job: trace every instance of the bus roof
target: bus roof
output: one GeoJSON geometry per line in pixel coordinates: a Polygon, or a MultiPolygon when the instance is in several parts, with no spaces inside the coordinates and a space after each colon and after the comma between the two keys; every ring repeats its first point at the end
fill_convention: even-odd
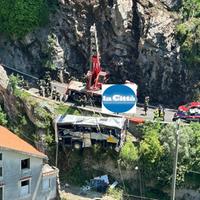
{"type": "Polygon", "coordinates": [[[59,115],[55,120],[55,124],[56,123],[59,125],[72,124],[77,125],[94,126],[104,126],[108,127],[113,128],[123,129],[127,120],[126,118],[119,117],[95,117],[85,116],[71,115],[67,115],[63,116],[59,115]]]}

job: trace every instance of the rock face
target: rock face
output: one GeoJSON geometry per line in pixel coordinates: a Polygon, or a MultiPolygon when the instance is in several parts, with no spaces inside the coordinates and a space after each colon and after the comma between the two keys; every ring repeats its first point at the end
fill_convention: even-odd
{"type": "Polygon", "coordinates": [[[146,94],[150,94],[154,101],[155,100],[162,101],[167,100],[166,103],[172,103],[175,96],[177,101],[178,99],[180,102],[183,97],[183,91],[186,89],[182,83],[186,80],[186,73],[180,61],[180,54],[179,56],[180,47],[177,42],[175,36],[175,30],[176,22],[178,18],[175,14],[170,12],[163,8],[163,5],[156,1],[151,2],[149,7],[141,1],[137,5],[140,19],[143,23],[143,25],[140,39],[139,50],[138,64],[142,75],[140,85],[146,92],[146,94]]]}
{"type": "Polygon", "coordinates": [[[22,41],[12,41],[2,37],[0,39],[0,54],[1,62],[12,67],[37,75],[41,75],[45,68],[64,67],[74,76],[80,78],[86,73],[89,67],[90,49],[90,26],[96,22],[102,67],[109,70],[111,75],[110,82],[115,83],[122,83],[128,79],[136,82],[139,86],[139,100],[143,99],[146,94],[150,95],[152,101],[158,101],[170,104],[184,99],[189,83],[188,78],[188,73],[180,62],[179,53],[179,47],[174,34],[176,25],[178,21],[178,17],[175,12],[170,12],[180,4],[179,0],[92,0],[88,1],[80,0],[60,0],[59,5],[56,12],[50,16],[50,22],[47,26],[27,35],[22,41]]]}
{"type": "Polygon", "coordinates": [[[0,65],[0,87],[5,90],[6,88],[7,90],[9,80],[5,70],[4,69],[2,65],[0,65]]]}

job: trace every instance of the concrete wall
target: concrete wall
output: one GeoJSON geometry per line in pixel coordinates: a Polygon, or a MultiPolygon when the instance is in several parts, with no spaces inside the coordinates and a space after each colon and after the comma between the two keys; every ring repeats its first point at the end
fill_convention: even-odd
{"type": "Polygon", "coordinates": [[[56,185],[57,183],[56,176],[50,175],[52,176],[46,176],[42,177],[42,180],[40,184],[39,192],[36,198],[36,200],[47,200],[54,199],[56,197],[57,189],[57,185],[56,185]],[[43,181],[46,179],[50,180],[50,187],[48,189],[44,189],[43,186],[43,181]]]}
{"type": "MultiPolygon", "coordinates": [[[[32,197],[36,187],[37,181],[41,172],[43,164],[43,160],[39,158],[34,157],[24,154],[9,150],[4,150],[0,149],[0,153],[4,154],[3,155],[2,158],[3,174],[3,178],[0,179],[0,183],[2,183],[4,188],[4,199],[2,200],[16,200],[20,199],[27,200],[32,200],[32,197]],[[30,179],[30,194],[24,197],[21,197],[20,194],[21,184],[21,180],[27,180],[25,179],[30,179]],[[21,160],[26,159],[30,157],[30,170],[21,170],[21,160]]],[[[56,190],[55,183],[56,181],[52,179],[52,184],[51,184],[55,189],[51,192],[47,191],[43,191],[41,186],[43,178],[42,177],[41,182],[38,190],[38,194],[36,197],[40,196],[41,197],[37,199],[44,200],[51,199],[55,194],[54,190],[56,190]],[[40,195],[41,192],[44,195],[40,195]]]]}

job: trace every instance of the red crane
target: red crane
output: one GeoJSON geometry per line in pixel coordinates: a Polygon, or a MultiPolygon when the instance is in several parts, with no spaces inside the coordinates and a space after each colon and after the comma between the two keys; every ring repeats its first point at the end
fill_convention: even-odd
{"type": "Polygon", "coordinates": [[[96,27],[95,24],[90,28],[91,37],[90,52],[91,57],[90,60],[90,69],[87,74],[87,80],[86,89],[89,90],[100,90],[103,83],[105,83],[108,79],[109,73],[105,71],[103,71],[100,65],[100,58],[98,44],[96,27]]]}

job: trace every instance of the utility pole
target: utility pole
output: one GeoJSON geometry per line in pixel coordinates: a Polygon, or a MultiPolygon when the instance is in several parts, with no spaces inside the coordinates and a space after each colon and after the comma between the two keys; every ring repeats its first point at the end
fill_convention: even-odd
{"type": "Polygon", "coordinates": [[[176,188],[176,183],[177,167],[178,155],[179,141],[180,135],[179,137],[180,128],[179,130],[180,123],[180,119],[178,119],[176,123],[177,127],[176,134],[175,133],[176,142],[174,155],[175,155],[173,166],[173,170],[172,185],[172,189],[171,200],[175,200],[176,188]]]}
{"type": "Polygon", "coordinates": [[[55,137],[56,148],[56,152],[54,153],[56,153],[55,164],[56,168],[58,165],[58,130],[57,123],[59,119],[55,119],[54,122],[55,137]]]}

